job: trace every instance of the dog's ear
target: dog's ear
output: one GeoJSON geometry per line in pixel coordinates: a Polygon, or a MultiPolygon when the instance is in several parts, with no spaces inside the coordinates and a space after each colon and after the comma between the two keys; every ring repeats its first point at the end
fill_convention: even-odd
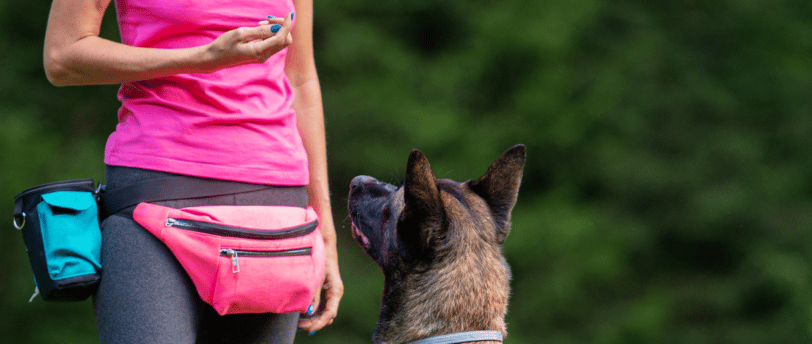
{"type": "Polygon", "coordinates": [[[510,148],[492,163],[484,175],[476,181],[470,182],[469,187],[487,202],[491,210],[497,225],[497,242],[502,243],[510,232],[510,214],[516,202],[526,157],[526,147],[520,144],[510,148]]]}
{"type": "Polygon", "coordinates": [[[432,170],[428,160],[421,151],[414,149],[409,156],[404,184],[404,200],[405,206],[400,219],[403,226],[403,232],[399,233],[401,237],[407,244],[414,245],[421,250],[433,247],[445,225],[445,216],[436,177],[432,170]]]}

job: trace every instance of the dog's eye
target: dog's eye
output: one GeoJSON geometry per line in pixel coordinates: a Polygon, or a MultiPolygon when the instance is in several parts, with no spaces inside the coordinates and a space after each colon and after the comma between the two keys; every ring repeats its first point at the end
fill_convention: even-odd
{"type": "Polygon", "coordinates": [[[389,220],[391,216],[391,211],[389,205],[385,205],[382,212],[382,223],[387,223],[389,220]]]}

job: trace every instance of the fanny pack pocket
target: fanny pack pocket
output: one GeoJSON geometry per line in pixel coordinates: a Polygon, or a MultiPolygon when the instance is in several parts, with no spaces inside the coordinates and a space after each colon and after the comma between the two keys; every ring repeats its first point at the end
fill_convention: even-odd
{"type": "Polygon", "coordinates": [[[37,288],[33,297],[39,294],[47,301],[83,301],[94,292],[100,279],[101,266],[100,261],[101,234],[94,182],[90,179],[80,179],[44,184],[24,191],[15,197],[14,226],[21,231],[31,266],[35,277],[37,288]]]}
{"type": "Polygon", "coordinates": [[[319,230],[315,211],[311,208],[304,208],[281,206],[206,206],[177,209],[141,202],[134,210],[133,217],[136,221],[167,245],[190,277],[202,300],[212,305],[219,314],[305,312],[322,282],[326,258],[323,239],[319,230]]]}

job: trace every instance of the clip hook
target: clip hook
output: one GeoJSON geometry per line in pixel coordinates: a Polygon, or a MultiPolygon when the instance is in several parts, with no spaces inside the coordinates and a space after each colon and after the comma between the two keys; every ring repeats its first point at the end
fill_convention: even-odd
{"type": "Polygon", "coordinates": [[[94,198],[98,201],[100,200],[101,194],[103,192],[106,190],[106,185],[104,185],[102,181],[99,181],[99,183],[94,192],[93,193],[94,198]]]}
{"type": "Polygon", "coordinates": [[[24,212],[23,211],[20,217],[22,217],[22,223],[18,224],[16,215],[13,219],[13,223],[14,227],[18,230],[20,230],[24,227],[25,223],[26,213],[24,212]]]}

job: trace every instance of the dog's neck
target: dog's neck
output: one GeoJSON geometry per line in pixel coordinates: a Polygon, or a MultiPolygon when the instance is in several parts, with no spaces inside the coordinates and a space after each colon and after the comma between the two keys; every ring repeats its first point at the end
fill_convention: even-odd
{"type": "Polygon", "coordinates": [[[505,317],[508,303],[510,273],[500,252],[491,252],[492,259],[483,259],[488,253],[481,250],[464,249],[448,257],[449,261],[438,269],[432,269],[420,274],[387,277],[378,325],[374,337],[375,343],[403,343],[422,338],[446,334],[479,330],[492,330],[501,332],[506,335],[505,317]]]}

